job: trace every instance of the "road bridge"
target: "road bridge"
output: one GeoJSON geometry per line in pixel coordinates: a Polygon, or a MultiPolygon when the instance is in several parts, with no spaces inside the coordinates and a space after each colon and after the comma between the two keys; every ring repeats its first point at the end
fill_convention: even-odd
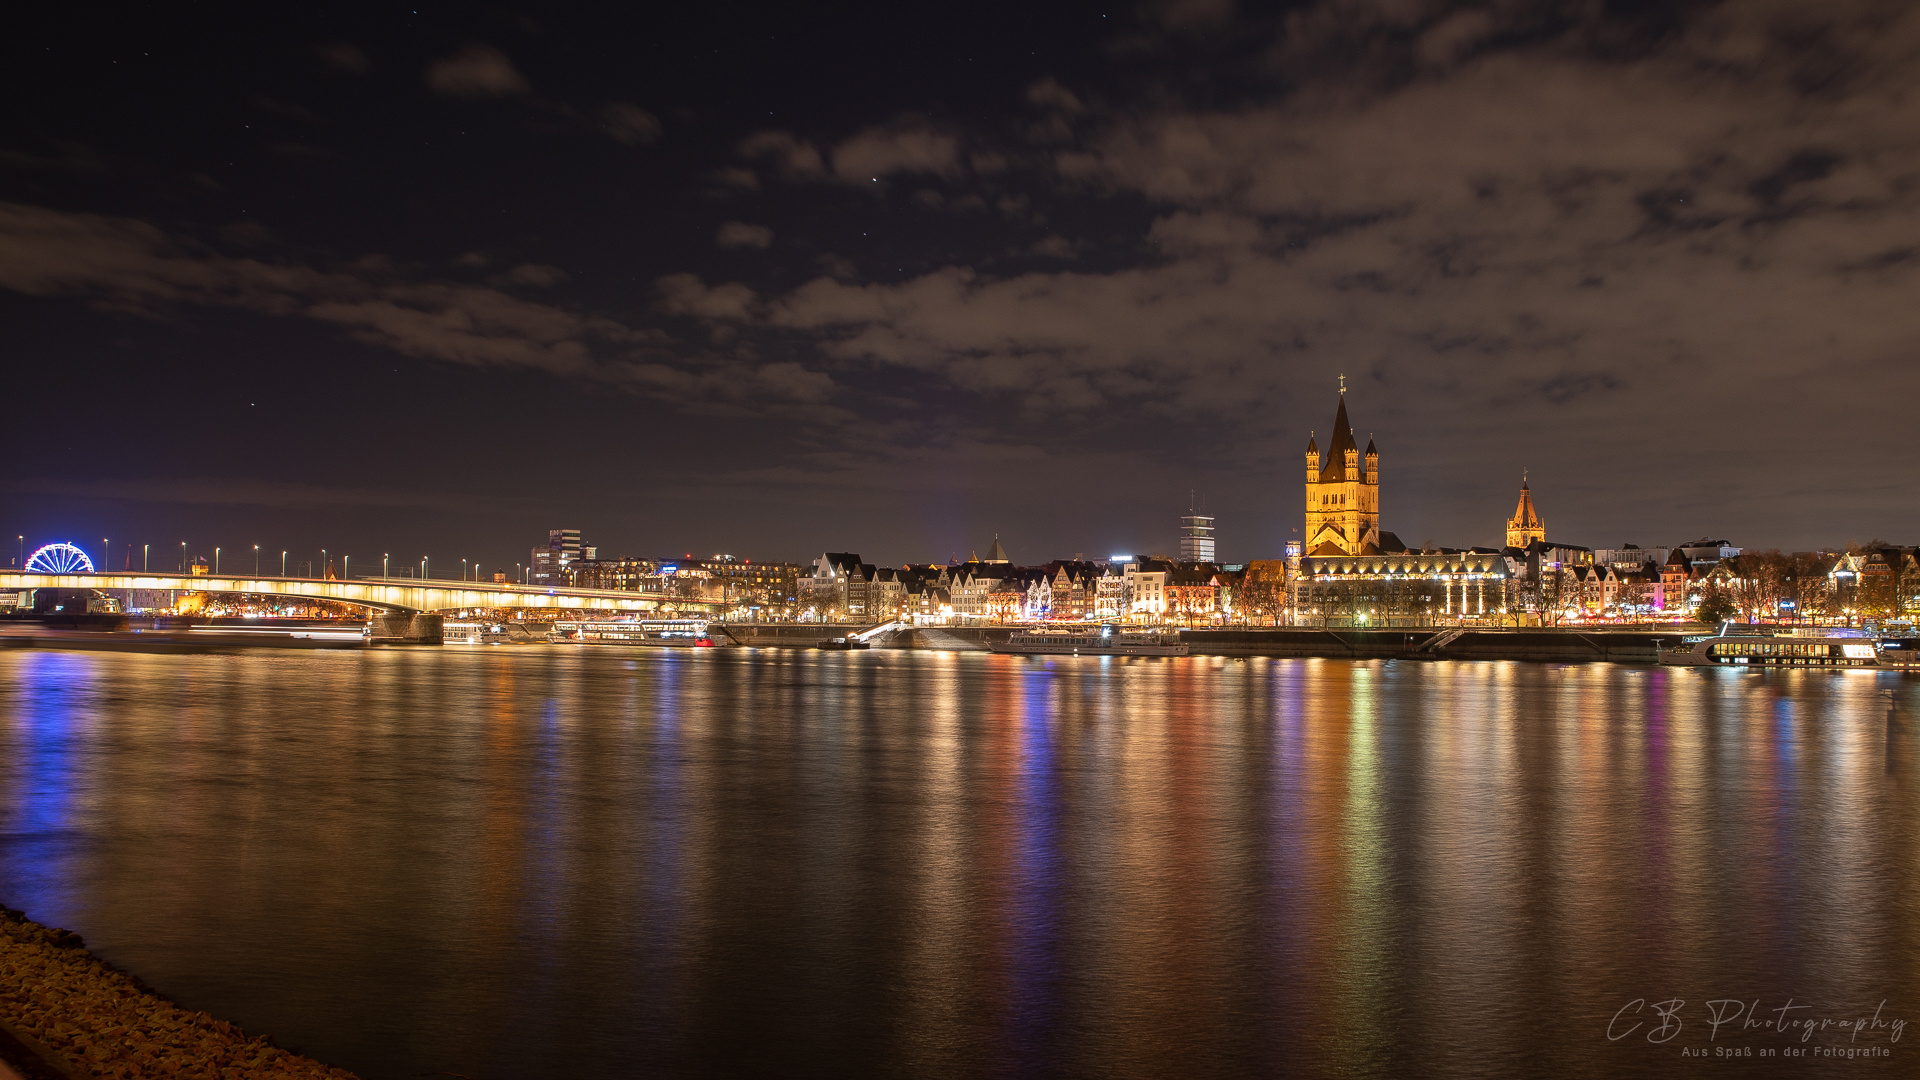
{"type": "Polygon", "coordinates": [[[0,590],[72,589],[77,590],[161,590],[243,594],[329,601],[393,613],[422,613],[477,609],[528,609],[651,612],[669,608],[677,611],[714,613],[722,604],[653,593],[517,585],[487,582],[401,578],[324,579],[192,574],[109,572],[51,574],[0,571],[0,590]]]}

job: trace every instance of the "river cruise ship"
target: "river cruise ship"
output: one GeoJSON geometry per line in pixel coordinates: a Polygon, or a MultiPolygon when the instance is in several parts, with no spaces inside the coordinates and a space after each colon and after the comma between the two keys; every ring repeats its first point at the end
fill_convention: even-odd
{"type": "Polygon", "coordinates": [[[1127,631],[1111,626],[1104,626],[1097,629],[1052,629],[1038,628],[1016,631],[1004,642],[990,642],[989,647],[994,653],[1097,656],[1109,655],[1185,656],[1190,647],[1179,639],[1178,631],[1162,630],[1127,631]]]}
{"type": "Polygon", "coordinates": [[[1728,622],[1714,635],[1686,639],[1679,648],[1658,650],[1660,664],[1683,666],[1728,666],[1742,669],[1882,667],[1877,642],[1855,631],[1820,628],[1779,630],[1728,622]]]}
{"type": "Polygon", "coordinates": [[[712,647],[714,642],[709,631],[709,621],[704,619],[675,619],[671,620],[624,620],[556,622],[550,640],[561,642],[677,647],[712,647]]]}

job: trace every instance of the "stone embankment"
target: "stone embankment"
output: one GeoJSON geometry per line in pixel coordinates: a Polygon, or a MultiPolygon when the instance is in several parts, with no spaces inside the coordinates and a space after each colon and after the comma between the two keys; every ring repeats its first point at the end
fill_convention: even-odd
{"type": "Polygon", "coordinates": [[[0,907],[0,1058],[21,1080],[58,1080],[202,1077],[235,1080],[298,1078],[317,1080],[354,1080],[353,1074],[277,1047],[266,1037],[251,1037],[237,1027],[206,1014],[179,1008],[137,980],[93,956],[76,933],[35,924],[17,910],[0,907]]]}
{"type": "MultiPolygon", "coordinates": [[[[1657,649],[1680,644],[1681,631],[1625,630],[1420,628],[1383,630],[1287,628],[1185,629],[1180,633],[1193,655],[1250,656],[1350,659],[1596,661],[1651,664],[1657,662],[1657,649]]],[[[732,644],[761,647],[810,647],[822,640],[872,628],[872,624],[754,624],[716,623],[715,641],[721,641],[721,627],[732,644]]],[[[921,649],[940,651],[983,651],[1015,632],[1014,627],[992,626],[919,627],[875,639],[874,648],[921,649]]]]}

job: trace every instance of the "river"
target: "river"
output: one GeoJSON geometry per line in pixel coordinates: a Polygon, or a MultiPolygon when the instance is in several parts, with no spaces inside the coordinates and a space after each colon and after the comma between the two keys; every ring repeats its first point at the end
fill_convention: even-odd
{"type": "Polygon", "coordinates": [[[1068,1077],[1404,1076],[1920,1075],[1920,1038],[1893,1040],[1920,1013],[1919,678],[1883,672],[1744,672],[1595,665],[1188,658],[1029,658],[971,654],[531,646],[165,656],[29,651],[0,652],[0,900],[83,934],[93,949],[179,1001],[376,1080],[442,1072],[489,1080],[647,1076],[1068,1077]],[[1790,1056],[1838,1046],[1892,1054],[1844,1061],[1790,1056]]]}

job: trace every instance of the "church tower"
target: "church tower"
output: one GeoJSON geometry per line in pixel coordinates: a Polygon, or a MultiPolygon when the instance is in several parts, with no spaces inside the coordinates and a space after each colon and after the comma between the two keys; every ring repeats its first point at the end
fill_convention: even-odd
{"type": "Polygon", "coordinates": [[[1506,536],[1506,547],[1524,548],[1533,540],[1544,540],[1545,533],[1543,520],[1534,507],[1528,485],[1523,474],[1523,481],[1515,514],[1507,521],[1506,536]]]}
{"type": "Polygon", "coordinates": [[[1304,553],[1309,556],[1355,556],[1379,553],[1379,455],[1371,439],[1363,454],[1354,440],[1344,400],[1345,388],[1343,379],[1330,443],[1324,461],[1312,436],[1306,451],[1306,489],[1304,553]]]}

